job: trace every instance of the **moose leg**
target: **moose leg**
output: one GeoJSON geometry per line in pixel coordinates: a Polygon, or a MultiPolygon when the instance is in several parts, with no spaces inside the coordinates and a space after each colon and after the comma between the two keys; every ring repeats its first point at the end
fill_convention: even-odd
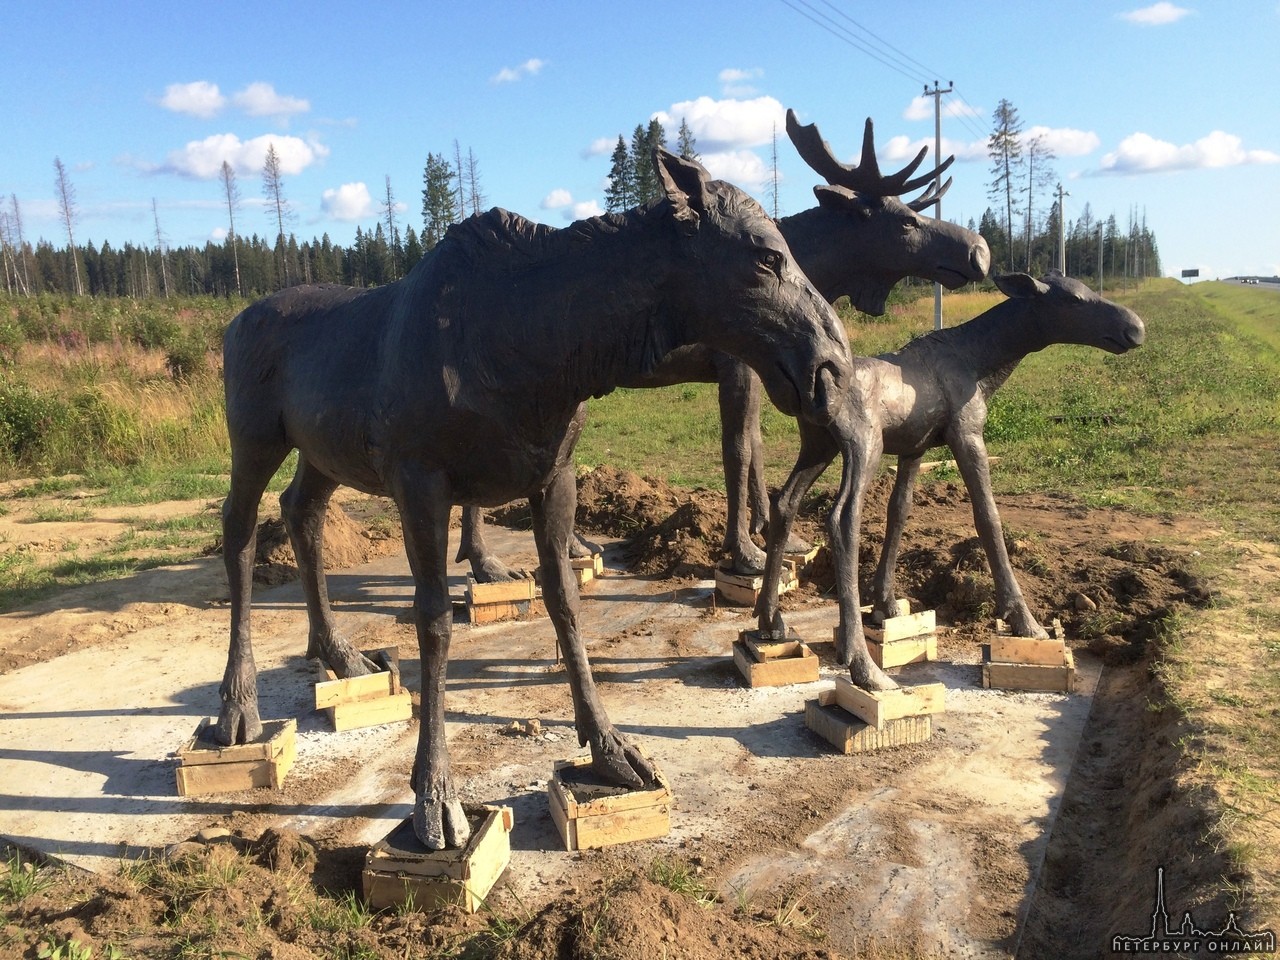
{"type": "Polygon", "coordinates": [[[991,489],[988,458],[984,442],[979,436],[961,436],[948,442],[955,456],[971,500],[977,533],[987,555],[994,582],[997,615],[1008,622],[1014,634],[1020,636],[1046,638],[1048,634],[1031,613],[1014,575],[1005,544],[1001,522],[991,489]]]}
{"type": "Polygon", "coordinates": [[[571,536],[576,502],[576,486],[572,466],[561,465],[544,492],[530,499],[542,579],[543,600],[555,628],[565,663],[573,700],[575,723],[580,745],[590,745],[593,770],[608,782],[629,787],[639,787],[652,782],[655,775],[653,767],[610,722],[596,688],[578,625],[578,585],[568,561],[567,544],[571,536]]]}
{"type": "Polygon", "coordinates": [[[905,525],[911,514],[913,489],[920,467],[921,457],[899,456],[895,483],[888,503],[884,543],[873,579],[871,600],[876,617],[881,620],[893,614],[896,601],[895,572],[905,525]]]}
{"type": "Polygon", "coordinates": [[[326,511],[331,496],[338,484],[320,472],[301,455],[294,478],[280,498],[282,516],[293,547],[306,600],[309,624],[307,658],[321,659],[340,679],[374,672],[376,668],[347,641],[338,637],[328,596],[323,564],[323,534],[326,511]]]}
{"type": "Polygon", "coordinates": [[[831,462],[838,450],[828,430],[799,420],[801,444],[797,460],[790,475],[773,499],[771,505],[764,581],[755,611],[760,632],[786,637],[786,626],[779,608],[779,589],[784,548],[796,511],[802,498],[831,462]]]}
{"type": "Polygon", "coordinates": [[[448,484],[441,475],[414,476],[409,469],[403,470],[397,485],[396,501],[401,513],[408,558],[415,582],[414,613],[420,653],[421,675],[421,711],[418,743],[411,778],[415,798],[413,818],[414,833],[429,850],[464,847],[471,832],[452,779],[446,739],[445,710],[446,679],[453,613],[448,593],[446,558],[450,504],[448,484]]]}
{"type": "Polygon", "coordinates": [[[256,666],[251,646],[250,609],[252,593],[252,574],[255,557],[258,507],[268,482],[288,452],[288,448],[267,446],[250,450],[242,443],[237,443],[233,433],[230,489],[222,510],[223,554],[230,595],[230,639],[227,664],[220,688],[221,705],[218,720],[212,732],[215,741],[225,745],[251,742],[262,734],[262,726],[258,710],[256,666]]]}
{"type": "Polygon", "coordinates": [[[469,506],[463,508],[459,549],[454,562],[469,561],[476,583],[496,583],[528,578],[529,572],[509,567],[490,551],[484,537],[484,511],[481,507],[469,506]]]}
{"type": "Polygon", "coordinates": [[[898,686],[871,658],[866,645],[861,616],[858,567],[861,514],[864,499],[883,449],[882,435],[879,430],[866,427],[857,431],[863,439],[853,442],[845,441],[841,482],[828,524],[828,529],[835,570],[840,614],[836,642],[836,656],[839,663],[849,666],[851,678],[855,685],[868,690],[894,689],[898,686]]]}
{"type": "Polygon", "coordinates": [[[757,459],[763,460],[760,433],[760,381],[748,365],[726,355],[725,362],[718,364],[718,391],[721,419],[722,458],[726,483],[727,505],[727,524],[724,545],[736,573],[751,576],[760,574],[765,566],[765,553],[751,540],[753,508],[766,502],[763,479],[757,459]]]}

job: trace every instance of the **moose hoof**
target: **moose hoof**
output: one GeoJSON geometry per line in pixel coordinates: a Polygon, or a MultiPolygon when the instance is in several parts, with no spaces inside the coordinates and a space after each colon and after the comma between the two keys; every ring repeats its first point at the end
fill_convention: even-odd
{"type": "Polygon", "coordinates": [[[731,549],[731,557],[732,571],[736,574],[743,576],[758,576],[763,575],[767,558],[766,553],[753,544],[749,543],[744,546],[731,549]]]}
{"type": "Polygon", "coordinates": [[[261,737],[263,730],[256,703],[245,705],[238,704],[231,701],[224,701],[217,723],[212,728],[211,734],[214,741],[225,746],[254,742],[261,737]]]}
{"type": "Polygon", "coordinates": [[[790,554],[808,554],[813,548],[811,543],[799,537],[795,533],[790,533],[783,552],[790,554]]]}
{"type": "Polygon", "coordinates": [[[415,835],[429,850],[458,849],[464,847],[470,838],[470,827],[461,804],[456,798],[443,800],[420,796],[415,801],[413,824],[415,835]]]}
{"type": "Polygon", "coordinates": [[[855,686],[868,691],[883,691],[897,689],[899,685],[868,657],[863,660],[856,660],[850,664],[850,672],[851,680],[855,686]]]}
{"type": "Polygon", "coordinates": [[[371,661],[345,640],[332,640],[328,643],[322,645],[319,659],[327,665],[338,678],[348,678],[367,675],[378,671],[378,666],[371,661]]]}
{"type": "Polygon", "coordinates": [[[474,564],[472,572],[476,582],[481,584],[508,582],[529,578],[528,571],[512,568],[495,558],[488,558],[481,562],[474,564]]]}
{"type": "Polygon", "coordinates": [[[640,753],[639,749],[614,731],[592,742],[592,770],[606,782],[635,789],[654,782],[656,775],[653,765],[640,753]]]}

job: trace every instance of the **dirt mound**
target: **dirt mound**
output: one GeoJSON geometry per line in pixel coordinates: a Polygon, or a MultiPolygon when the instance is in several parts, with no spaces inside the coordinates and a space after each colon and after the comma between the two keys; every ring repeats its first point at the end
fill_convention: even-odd
{"type": "MultiPolygon", "coordinates": [[[[331,570],[355,566],[386,554],[397,548],[400,541],[377,530],[369,528],[353,520],[340,505],[330,502],[326,512],[323,536],[325,568],[331,570]]],[[[260,523],[258,528],[254,575],[255,582],[274,585],[296,580],[298,576],[296,557],[283,522],[280,518],[271,518],[260,523]]]]}
{"type": "Polygon", "coordinates": [[[604,957],[631,960],[718,960],[725,957],[807,960],[834,957],[829,951],[811,948],[791,938],[780,927],[766,925],[761,918],[738,919],[725,907],[713,904],[702,906],[688,896],[677,894],[636,874],[601,882],[598,890],[580,899],[560,898],[547,906],[494,955],[505,960],[542,960],[551,956],[563,960],[599,960],[604,957]]]}

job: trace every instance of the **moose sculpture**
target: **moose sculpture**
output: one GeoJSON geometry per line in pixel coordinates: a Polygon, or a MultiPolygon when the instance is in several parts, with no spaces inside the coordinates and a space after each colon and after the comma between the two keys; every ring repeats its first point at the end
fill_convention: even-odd
{"type": "Polygon", "coordinates": [[[335,631],[322,568],[322,519],[331,493],[341,484],[395,499],[415,585],[414,608],[421,658],[421,725],[413,772],[415,834],[431,850],[463,845],[470,832],[453,782],[445,739],[445,687],[452,618],[446,572],[450,505],[499,504],[520,496],[530,499],[545,602],[566,660],[579,741],[590,745],[595,772],[609,782],[634,787],[653,780],[652,766],[611,723],[595,687],[579,630],[577,585],[567,558],[577,496],[571,456],[585,418],[585,401],[653,368],[675,348],[698,341],[740,357],[758,371],[773,402],[791,414],[827,422],[850,372],[847,341],[840,320],[795,265],[783,237],[755,201],[694,163],[658,150],[655,161],[665,196],[644,208],[552,229],[497,209],[456,226],[404,279],[363,291],[327,285],[292,288],[252,304],[230,324],[224,342],[226,405],[232,457],[230,491],[223,508],[224,555],[231,593],[230,646],[215,737],[227,744],[255,739],[261,731],[248,617],[258,504],[268,481],[292,448],[299,451],[298,469],[280,504],[298,560],[310,624],[309,648],[341,677],[369,672],[371,665],[335,631]]]}
{"type": "Polygon", "coordinates": [[[895,353],[854,360],[854,375],[844,396],[845,412],[825,427],[801,421],[801,450],[793,471],[772,502],[765,582],[756,610],[760,630],[786,632],[777,602],[783,545],[801,498],[839,452],[843,457],[843,472],[828,527],[836,574],[840,615],[836,651],[839,662],[849,666],[853,682],[867,689],[888,689],[897,686],[870,658],[863,634],[858,583],[858,542],[863,498],[884,452],[899,456],[899,467],[889,506],[885,542],[873,583],[873,608],[886,616],[895,604],[894,572],[902,531],[910,510],[912,489],[924,452],[943,443],[951,449],[971,499],[976,529],[992,570],[997,612],[1019,636],[1047,636],[1028,608],[1010,564],[991,487],[984,436],[989,400],[1026,355],[1056,343],[1083,344],[1119,354],[1141,345],[1146,337],[1142,320],[1130,309],[1097,296],[1083,284],[1054,272],[1039,281],[1023,273],[995,277],[996,286],[1010,298],[964,324],[920,336],[895,353]]]}
{"type": "MultiPolygon", "coordinates": [[[[793,111],[787,111],[787,132],[802,158],[828,182],[813,189],[820,205],[781,219],[777,224],[802,269],[829,302],[847,295],[855,307],[867,314],[882,315],[892,286],[909,275],[936,281],[951,289],[985,278],[991,258],[984,239],[974,232],[922,214],[946,191],[952,181],[938,182],[954,158],[949,158],[927,174],[913,177],[925,157],[925,148],[900,172],[883,176],[876,157],[872,119],[866,121],[859,166],[838,163],[814,124],[801,126],[793,111]],[[932,182],[933,186],[918,198],[905,203],[898,198],[932,182]]],[[[768,512],[760,428],[760,381],[744,362],[708,346],[697,343],[675,351],[653,370],[618,383],[626,387],[657,387],[686,382],[718,382],[722,429],[722,453],[726,482],[728,518],[724,548],[737,572],[753,576],[762,572],[766,558],[751,536],[762,531],[768,512]]],[[[474,576],[483,583],[517,575],[490,552],[483,538],[483,513],[477,508],[465,509],[458,561],[470,560],[474,576]]],[[[808,546],[793,542],[791,549],[804,553],[808,546]]]]}

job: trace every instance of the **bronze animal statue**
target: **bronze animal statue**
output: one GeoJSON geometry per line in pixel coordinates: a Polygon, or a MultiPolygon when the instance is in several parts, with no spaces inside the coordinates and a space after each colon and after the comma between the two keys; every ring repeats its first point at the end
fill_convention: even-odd
{"type": "MultiPolygon", "coordinates": [[[[983,237],[956,225],[922,215],[949,188],[950,180],[905,203],[898,198],[932,182],[935,186],[954,158],[950,158],[925,175],[913,176],[925,157],[924,149],[900,172],[882,175],[876,158],[872,120],[866,120],[860,163],[855,167],[839,163],[813,124],[802,126],[790,109],[786,121],[788,134],[803,159],[828,182],[814,189],[820,205],[778,220],[778,226],[802,269],[825,298],[832,302],[844,295],[864,314],[882,315],[890,289],[908,275],[936,281],[951,289],[985,278],[991,258],[983,237]]],[[[700,343],[673,352],[652,371],[620,382],[625,387],[658,387],[687,382],[718,382],[728,514],[724,548],[737,572],[753,576],[763,570],[766,555],[751,539],[763,530],[768,514],[760,423],[760,383],[746,363],[700,343]]],[[[458,561],[470,560],[475,577],[483,583],[518,575],[490,552],[483,538],[483,513],[477,508],[465,509],[458,561]]],[[[793,541],[788,549],[805,553],[807,545],[793,541]]],[[[589,552],[574,539],[575,555],[589,552]]]]}
{"type": "Polygon", "coordinates": [[[786,632],[777,594],[785,537],[803,495],[837,455],[843,455],[843,472],[827,529],[835,564],[840,614],[836,648],[839,663],[850,666],[852,681],[867,689],[887,689],[897,686],[870,658],[863,633],[858,583],[858,544],[863,498],[884,452],[899,456],[897,476],[889,507],[885,542],[871,590],[874,610],[883,617],[895,606],[894,572],[902,531],[910,510],[912,489],[924,452],[944,444],[951,449],[971,499],[976,529],[992,569],[997,614],[1020,636],[1047,636],[1028,608],[1010,564],[991,487],[984,434],[990,399],[1026,355],[1056,343],[1082,344],[1121,354],[1144,343],[1145,325],[1131,309],[1101,298],[1083,284],[1054,272],[1039,281],[1023,273],[995,277],[996,286],[1009,298],[968,322],[918,337],[896,352],[854,360],[854,375],[844,396],[844,413],[825,427],[801,421],[801,451],[792,473],[772,503],[765,581],[756,610],[761,630],[786,632]]]}
{"type": "Polygon", "coordinates": [[[414,609],[421,656],[421,728],[412,776],[415,834],[432,850],[462,845],[470,833],[452,778],[445,740],[445,691],[452,613],[447,584],[447,540],[451,504],[497,505],[522,496],[530,500],[545,602],[564,655],[580,743],[590,745],[595,772],[611,783],[636,786],[653,780],[653,768],[609,720],[594,684],[578,625],[578,590],[567,556],[576,502],[572,453],[585,418],[585,401],[649,370],[684,343],[703,342],[740,357],[758,371],[773,402],[789,413],[826,422],[850,372],[847,339],[837,315],[797,268],[781,234],[755,201],[728,183],[711,180],[700,165],[659,150],[655,159],[665,196],[642,209],[577,222],[559,231],[497,209],[456,226],[403,280],[370,290],[317,285],[289,289],[251,305],[230,324],[224,342],[226,405],[232,459],[230,491],[223,508],[224,556],[231,592],[230,645],[215,736],[224,744],[253,740],[260,732],[249,610],[258,503],[268,481],[292,448],[300,451],[297,472],[280,501],[297,557],[311,625],[308,649],[342,677],[368,672],[371,666],[334,628],[322,566],[322,521],[328,499],[339,484],[395,499],[415,586],[414,609]]]}

